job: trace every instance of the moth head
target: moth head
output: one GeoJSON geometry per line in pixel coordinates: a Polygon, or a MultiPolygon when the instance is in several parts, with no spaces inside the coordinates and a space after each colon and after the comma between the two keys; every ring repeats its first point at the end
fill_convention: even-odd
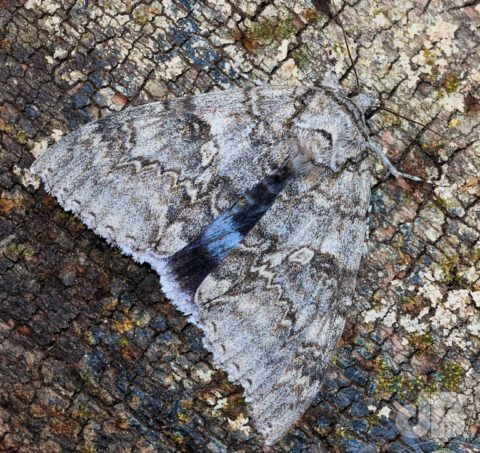
{"type": "MultiPolygon", "coordinates": [[[[324,77],[320,83],[320,87],[329,90],[333,92],[338,96],[345,97],[345,93],[341,85],[336,71],[332,67],[324,76],[324,77]]],[[[373,98],[369,95],[356,91],[348,95],[350,99],[360,111],[364,114],[368,112],[375,103],[373,98]]]]}
{"type": "Polygon", "coordinates": [[[349,99],[355,104],[355,105],[364,115],[369,112],[375,103],[373,98],[369,95],[367,94],[361,93],[356,95],[349,99]]]}
{"type": "Polygon", "coordinates": [[[368,96],[361,94],[351,99],[341,93],[319,90],[311,99],[304,110],[295,118],[292,124],[293,151],[294,155],[293,161],[295,170],[306,172],[317,168],[334,171],[338,171],[348,160],[356,157],[364,151],[368,134],[365,122],[364,112],[371,106],[371,100],[368,96]]]}

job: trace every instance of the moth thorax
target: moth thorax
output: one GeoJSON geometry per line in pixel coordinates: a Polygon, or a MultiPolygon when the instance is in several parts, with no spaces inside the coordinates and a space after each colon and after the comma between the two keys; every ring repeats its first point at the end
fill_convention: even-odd
{"type": "Polygon", "coordinates": [[[305,112],[295,120],[291,131],[292,135],[292,158],[295,168],[303,172],[310,172],[315,168],[320,171],[329,170],[335,172],[342,168],[347,161],[362,153],[365,146],[365,138],[363,120],[363,116],[353,104],[347,100],[346,105],[352,105],[352,110],[343,111],[339,109],[327,109],[315,113],[305,112]]]}
{"type": "Polygon", "coordinates": [[[328,168],[334,171],[337,169],[336,154],[334,147],[334,138],[332,132],[326,127],[319,127],[309,128],[297,127],[294,131],[294,151],[291,158],[292,170],[296,173],[309,173],[316,169],[324,169],[328,168]]]}
{"type": "Polygon", "coordinates": [[[313,164],[311,160],[307,158],[304,155],[296,153],[298,154],[293,155],[290,160],[288,164],[288,169],[292,175],[308,175],[312,173],[317,167],[313,164]]]}

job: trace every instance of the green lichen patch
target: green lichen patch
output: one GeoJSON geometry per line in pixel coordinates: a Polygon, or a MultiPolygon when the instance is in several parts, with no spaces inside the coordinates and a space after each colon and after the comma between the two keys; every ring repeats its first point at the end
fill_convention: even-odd
{"type": "Polygon", "coordinates": [[[94,378],[92,373],[87,369],[82,369],[79,371],[79,375],[82,381],[84,386],[88,388],[89,390],[93,389],[97,387],[97,385],[94,378]]]}
{"type": "Polygon", "coordinates": [[[409,342],[415,349],[417,354],[422,355],[431,355],[434,351],[434,341],[432,336],[428,334],[411,333],[408,337],[409,342]]]}
{"type": "MultiPolygon", "coordinates": [[[[375,395],[379,398],[391,398],[395,396],[410,401],[415,402],[421,393],[435,393],[441,391],[454,391],[458,390],[465,374],[464,368],[460,365],[448,360],[443,361],[438,367],[437,372],[421,375],[415,375],[409,372],[403,371],[395,371],[382,357],[377,357],[375,364],[376,375],[375,386],[375,395]]],[[[416,341],[428,344],[427,348],[433,350],[433,340],[424,338],[416,341]]]]}
{"type": "Polygon", "coordinates": [[[75,405],[72,411],[72,415],[74,418],[87,419],[91,417],[92,416],[92,412],[91,411],[85,403],[81,402],[76,406],[75,405]]]}
{"type": "Polygon", "coordinates": [[[324,17],[325,17],[318,9],[312,8],[308,8],[303,14],[304,17],[307,23],[311,24],[317,22],[324,17]]]}
{"type": "Polygon", "coordinates": [[[381,358],[379,356],[376,360],[375,365],[377,372],[375,383],[375,395],[379,398],[390,398],[394,395],[414,401],[419,393],[428,387],[428,378],[421,375],[417,376],[413,376],[404,372],[395,372],[390,365],[381,358]]]}
{"type": "Polygon", "coordinates": [[[298,48],[292,53],[292,56],[297,66],[303,71],[307,71],[310,65],[310,60],[306,46],[303,46],[303,45],[298,48]]]}
{"type": "Polygon", "coordinates": [[[239,415],[247,413],[247,406],[243,396],[240,394],[235,394],[230,396],[229,396],[225,405],[222,409],[223,413],[230,419],[236,419],[239,415]]]}
{"type": "Polygon", "coordinates": [[[459,88],[461,84],[460,80],[457,75],[452,73],[448,73],[445,77],[444,87],[447,94],[451,94],[457,91],[458,91],[459,88]]]}
{"type": "Polygon", "coordinates": [[[464,289],[471,289],[471,285],[463,275],[459,271],[459,257],[455,256],[451,256],[445,258],[441,263],[441,267],[443,274],[443,283],[448,287],[453,290],[464,289]]]}
{"type": "Polygon", "coordinates": [[[146,11],[142,8],[137,8],[133,13],[133,17],[135,22],[141,25],[145,25],[148,21],[148,15],[146,11]]]}
{"type": "Polygon", "coordinates": [[[451,361],[445,361],[441,366],[439,371],[439,375],[442,386],[445,390],[450,391],[454,391],[458,390],[461,383],[465,374],[465,369],[460,365],[451,361]]]}
{"type": "Polygon", "coordinates": [[[435,200],[436,202],[443,210],[447,210],[449,206],[448,204],[448,200],[445,199],[440,196],[436,195],[438,196],[435,196],[435,200]]]}
{"type": "Polygon", "coordinates": [[[120,337],[118,340],[118,343],[121,348],[125,348],[129,346],[130,344],[130,340],[128,338],[124,337],[120,337]]]}
{"type": "Polygon", "coordinates": [[[408,314],[415,317],[418,316],[421,311],[428,303],[427,301],[420,297],[410,297],[403,301],[401,308],[401,313],[408,314]]]}
{"type": "Polygon", "coordinates": [[[337,424],[335,427],[335,433],[342,439],[348,439],[354,437],[354,432],[348,427],[337,424]]]}
{"type": "Polygon", "coordinates": [[[294,34],[296,30],[293,20],[289,18],[283,19],[269,19],[271,18],[252,23],[252,26],[244,34],[244,47],[251,52],[255,52],[258,47],[264,47],[272,43],[279,43],[284,39],[290,39],[294,34]]]}
{"type": "Polygon", "coordinates": [[[426,65],[430,66],[430,74],[423,74],[423,78],[435,85],[440,76],[440,70],[436,62],[436,55],[428,49],[423,49],[423,56],[425,60],[426,65]]]}
{"type": "Polygon", "coordinates": [[[15,262],[22,256],[28,259],[33,256],[35,252],[31,245],[24,243],[9,243],[4,248],[0,248],[0,252],[4,256],[10,260],[15,262]]]}

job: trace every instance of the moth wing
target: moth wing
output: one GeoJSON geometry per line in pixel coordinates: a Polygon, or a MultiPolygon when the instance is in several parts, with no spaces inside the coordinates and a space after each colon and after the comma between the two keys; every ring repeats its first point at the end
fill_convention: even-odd
{"type": "Polygon", "coordinates": [[[145,261],[158,268],[161,258],[171,254],[193,240],[206,225],[274,167],[283,163],[287,149],[284,143],[290,120],[307,90],[298,88],[274,88],[265,86],[251,90],[231,90],[168,100],[135,107],[88,124],[67,136],[37,159],[32,168],[33,173],[41,176],[48,191],[54,195],[65,209],[72,211],[99,235],[116,244],[139,261],[145,261]]]}
{"type": "Polygon", "coordinates": [[[254,422],[270,445],[282,437],[289,428],[308,408],[320,389],[324,372],[330,361],[344,326],[346,308],[350,305],[355,286],[356,276],[365,243],[367,210],[370,190],[369,176],[364,163],[327,178],[316,186],[307,180],[293,180],[236,250],[211,274],[203,282],[196,295],[200,323],[205,331],[204,344],[213,354],[215,363],[227,371],[231,380],[241,384],[250,403],[254,422]]]}

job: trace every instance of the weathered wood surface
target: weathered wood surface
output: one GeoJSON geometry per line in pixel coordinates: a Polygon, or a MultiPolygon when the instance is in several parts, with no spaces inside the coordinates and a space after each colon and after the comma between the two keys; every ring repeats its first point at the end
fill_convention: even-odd
{"type": "MultiPolygon", "coordinates": [[[[261,451],[261,440],[251,427],[240,389],[229,384],[202,347],[200,335],[163,297],[157,276],[148,266],[137,266],[61,210],[26,171],[35,156],[65,133],[94,118],[148,101],[249,83],[237,77],[235,67],[254,78],[277,84],[312,83],[324,74],[327,50],[336,56],[345,87],[355,85],[339,29],[307,1],[118,1],[3,0],[0,7],[0,451],[45,452],[84,451],[209,451],[261,451]]],[[[385,98],[385,105],[457,139],[455,144],[384,112],[371,117],[374,134],[402,170],[442,182],[441,187],[414,183],[382,182],[383,168],[372,156],[373,188],[370,241],[357,292],[356,301],[336,359],[318,401],[273,451],[433,451],[445,444],[452,450],[480,448],[479,433],[480,371],[479,190],[480,154],[478,142],[480,65],[479,50],[480,7],[477,2],[448,1],[384,2],[363,1],[342,6],[342,17],[357,58],[357,70],[365,90],[385,98]],[[444,418],[422,436],[408,439],[399,419],[399,407],[417,403],[421,394],[432,393],[441,403],[449,395],[458,399],[450,413],[454,426],[444,418]]]]}

